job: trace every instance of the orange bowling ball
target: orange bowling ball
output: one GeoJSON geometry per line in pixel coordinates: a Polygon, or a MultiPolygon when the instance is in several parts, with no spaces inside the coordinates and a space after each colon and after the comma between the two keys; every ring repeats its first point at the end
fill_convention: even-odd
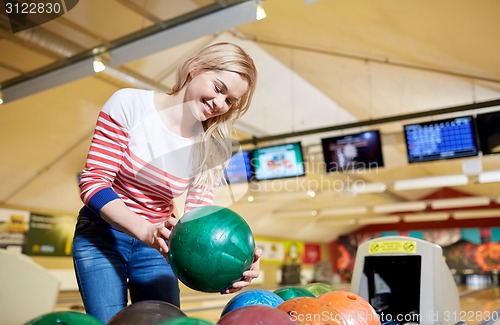
{"type": "Polygon", "coordinates": [[[339,290],[325,293],[319,296],[318,299],[328,303],[330,305],[342,315],[345,323],[345,325],[382,325],[379,316],[371,305],[362,297],[356,294],[346,291],[339,290]]]}
{"type": "Polygon", "coordinates": [[[315,297],[297,297],[285,301],[276,307],[277,308],[284,311],[289,315],[291,320],[295,321],[298,325],[345,325],[340,314],[327,302],[315,297]]]}

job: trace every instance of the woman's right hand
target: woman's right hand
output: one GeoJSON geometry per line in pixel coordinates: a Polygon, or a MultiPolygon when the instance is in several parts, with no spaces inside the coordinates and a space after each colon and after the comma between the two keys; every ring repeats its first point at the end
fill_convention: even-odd
{"type": "Polygon", "coordinates": [[[108,222],[114,226],[151,247],[156,249],[168,260],[168,246],[166,242],[170,237],[171,231],[178,221],[175,216],[171,216],[160,222],[156,223],[152,223],[131,211],[123,202],[122,200],[117,199],[109,202],[101,208],[101,216],[108,222]]]}
{"type": "Polygon", "coordinates": [[[171,231],[178,221],[175,217],[171,216],[166,220],[158,223],[152,224],[148,231],[147,237],[145,241],[146,244],[156,249],[168,260],[168,254],[169,248],[166,242],[170,239],[171,231]]]}

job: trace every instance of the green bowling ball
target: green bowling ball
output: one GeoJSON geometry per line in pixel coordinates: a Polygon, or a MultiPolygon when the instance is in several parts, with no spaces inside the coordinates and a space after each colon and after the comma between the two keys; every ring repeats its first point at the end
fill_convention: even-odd
{"type": "Polygon", "coordinates": [[[304,288],[310,292],[315,296],[318,297],[323,294],[328,292],[335,291],[335,288],[329,284],[320,282],[315,282],[307,285],[304,288]]]}
{"type": "Polygon", "coordinates": [[[63,324],[76,325],[104,325],[104,323],[99,320],[91,315],[74,311],[56,311],[58,312],[53,312],[42,315],[24,324],[25,325],[59,325],[63,324]]]}
{"type": "Polygon", "coordinates": [[[221,292],[230,287],[235,282],[241,279],[243,272],[249,270],[254,260],[255,241],[250,228],[244,219],[232,210],[219,206],[204,206],[193,210],[184,215],[173,229],[170,237],[168,258],[173,271],[181,282],[192,289],[203,292],[221,292]]]}
{"type": "Polygon", "coordinates": [[[285,301],[295,298],[300,297],[315,297],[314,294],[304,288],[300,287],[293,286],[289,286],[287,287],[283,287],[275,290],[274,293],[275,293],[279,296],[285,301]]]}

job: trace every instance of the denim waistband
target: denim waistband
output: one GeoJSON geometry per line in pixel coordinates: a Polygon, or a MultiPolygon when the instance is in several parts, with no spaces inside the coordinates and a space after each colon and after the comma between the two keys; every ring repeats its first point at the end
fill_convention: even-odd
{"type": "Polygon", "coordinates": [[[104,221],[101,216],[96,213],[88,207],[87,206],[83,206],[80,210],[79,212],[79,216],[82,216],[92,220],[100,221],[104,221]]]}
{"type": "Polygon", "coordinates": [[[120,230],[113,226],[105,220],[98,214],[88,207],[87,206],[83,206],[79,212],[79,217],[81,217],[98,222],[100,226],[108,227],[116,230],[121,231],[120,230]]]}

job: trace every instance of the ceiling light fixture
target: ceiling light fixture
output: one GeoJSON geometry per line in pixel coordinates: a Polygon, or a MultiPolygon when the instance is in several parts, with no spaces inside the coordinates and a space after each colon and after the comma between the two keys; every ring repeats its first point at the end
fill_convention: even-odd
{"type": "Polygon", "coordinates": [[[380,224],[384,224],[397,223],[401,220],[399,216],[392,216],[388,215],[390,216],[381,216],[362,218],[358,219],[357,222],[359,225],[380,224]]]}
{"type": "Polygon", "coordinates": [[[266,18],[267,16],[267,15],[263,7],[262,2],[263,1],[258,1],[256,9],[256,20],[261,20],[266,18]]]}
{"type": "Polygon", "coordinates": [[[273,211],[272,215],[275,217],[280,218],[291,218],[310,217],[314,217],[318,214],[317,210],[305,209],[303,210],[277,210],[273,211]]]}
{"type": "Polygon", "coordinates": [[[308,200],[314,198],[307,193],[308,192],[302,191],[277,192],[268,191],[260,192],[255,191],[255,193],[257,193],[262,197],[258,198],[263,201],[273,201],[273,202],[286,200],[284,201],[295,200],[299,200],[303,199],[308,200]]]}
{"type": "Polygon", "coordinates": [[[366,214],[368,211],[367,207],[361,206],[357,206],[353,207],[347,207],[322,209],[320,213],[321,216],[336,216],[349,215],[353,215],[366,214]]]}
{"type": "Polygon", "coordinates": [[[433,200],[431,203],[431,207],[434,209],[441,209],[456,208],[476,206],[485,206],[490,204],[490,199],[487,197],[459,197],[461,198],[443,199],[433,200]]]}
{"type": "Polygon", "coordinates": [[[363,182],[359,183],[357,182],[353,184],[353,185],[350,189],[351,192],[357,194],[379,193],[386,191],[387,187],[385,183],[378,182],[376,183],[367,183],[363,182]]]}
{"type": "Polygon", "coordinates": [[[317,222],[322,224],[326,224],[329,226],[334,226],[351,225],[355,225],[356,223],[356,219],[352,218],[340,219],[323,219],[320,217],[321,218],[317,220],[317,222]]]}
{"type": "Polygon", "coordinates": [[[500,182],[500,170],[496,170],[498,171],[493,171],[481,172],[478,176],[478,182],[482,184],[487,183],[500,182]]]}
{"type": "Polygon", "coordinates": [[[308,190],[306,193],[308,197],[313,198],[316,196],[316,192],[312,190],[308,190]]]}
{"type": "Polygon", "coordinates": [[[426,209],[427,205],[427,203],[422,201],[418,201],[414,202],[407,202],[387,204],[375,205],[373,208],[374,213],[391,213],[398,212],[417,211],[421,211],[426,209]]]}
{"type": "Polygon", "coordinates": [[[480,209],[482,210],[476,209],[478,210],[457,211],[452,214],[454,219],[460,220],[463,219],[468,219],[487,218],[491,218],[500,217],[500,209],[480,209]]]}
{"type": "Polygon", "coordinates": [[[106,69],[106,65],[98,58],[94,58],[93,63],[93,69],[95,73],[98,73],[104,71],[106,69]]]}
{"type": "Polygon", "coordinates": [[[468,184],[468,177],[465,175],[449,175],[447,176],[441,176],[411,179],[394,181],[394,190],[398,191],[405,190],[413,190],[418,189],[433,188],[455,186],[465,185],[468,184]]]}
{"type": "Polygon", "coordinates": [[[406,222],[413,222],[432,221],[441,221],[446,220],[450,217],[448,213],[444,213],[440,212],[442,213],[427,213],[411,214],[407,214],[403,216],[403,220],[406,222]]]}

